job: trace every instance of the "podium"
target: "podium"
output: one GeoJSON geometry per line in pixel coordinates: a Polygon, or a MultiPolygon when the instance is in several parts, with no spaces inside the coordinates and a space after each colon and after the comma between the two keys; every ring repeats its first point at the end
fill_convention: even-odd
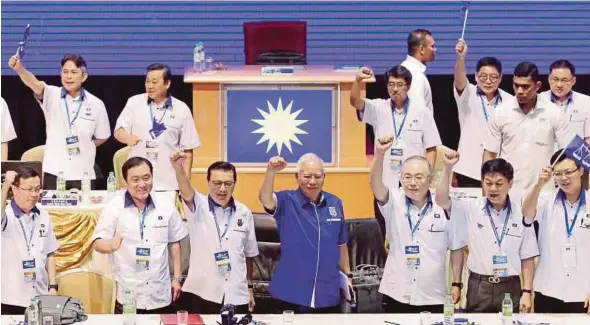
{"type": "MultiPolygon", "coordinates": [[[[297,159],[304,153],[312,152],[323,158],[326,171],[324,189],[342,198],[346,218],[366,218],[374,215],[372,194],[369,184],[369,168],[365,150],[365,125],[357,119],[356,109],[349,103],[350,91],[357,71],[336,70],[332,67],[310,66],[298,66],[292,74],[261,75],[261,66],[230,67],[222,71],[196,73],[189,69],[185,71],[184,82],[193,84],[193,116],[202,145],[194,151],[191,182],[196,189],[203,193],[208,191],[206,176],[208,166],[215,161],[224,160],[231,162],[236,166],[238,174],[234,197],[245,204],[254,212],[262,212],[263,208],[258,200],[258,192],[270,157],[279,155],[285,158],[290,165],[275,177],[275,190],[297,189],[295,177],[297,159]]],[[[361,96],[365,95],[364,84],[361,96]]]]}

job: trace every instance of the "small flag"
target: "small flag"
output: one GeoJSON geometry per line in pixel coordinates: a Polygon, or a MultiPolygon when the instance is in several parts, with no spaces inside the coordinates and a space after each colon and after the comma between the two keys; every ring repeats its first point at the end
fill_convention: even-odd
{"type": "Polygon", "coordinates": [[[577,134],[568,145],[564,149],[563,154],[567,157],[573,160],[578,164],[582,166],[585,170],[590,171],[590,145],[587,143],[580,137],[577,134]]]}
{"type": "Polygon", "coordinates": [[[28,23],[23,34],[23,38],[22,39],[18,44],[17,50],[16,53],[21,58],[23,58],[25,54],[25,47],[29,37],[31,33],[31,27],[28,23]]]}

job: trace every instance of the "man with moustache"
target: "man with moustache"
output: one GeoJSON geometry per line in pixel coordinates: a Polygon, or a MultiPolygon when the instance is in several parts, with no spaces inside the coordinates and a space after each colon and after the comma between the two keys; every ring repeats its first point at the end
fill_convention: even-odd
{"type": "Polygon", "coordinates": [[[425,74],[426,68],[426,63],[434,61],[436,53],[436,49],[434,39],[431,32],[425,29],[415,29],[409,33],[407,40],[407,58],[400,64],[411,72],[413,80],[412,84],[408,91],[408,97],[416,101],[422,101],[425,106],[433,113],[432,93],[429,82],[425,74]]]}

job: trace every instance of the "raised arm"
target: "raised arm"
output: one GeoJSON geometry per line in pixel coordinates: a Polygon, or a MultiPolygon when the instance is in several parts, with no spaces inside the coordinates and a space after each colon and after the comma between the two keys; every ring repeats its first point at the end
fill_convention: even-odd
{"type": "Polygon", "coordinates": [[[364,108],[364,101],[361,96],[361,92],[362,84],[364,80],[369,79],[373,77],[373,73],[371,69],[364,67],[362,67],[357,73],[356,77],[351,89],[350,96],[350,104],[358,110],[363,112],[364,108]]]}
{"type": "Polygon", "coordinates": [[[376,142],[375,152],[373,164],[371,168],[370,181],[371,187],[374,195],[379,204],[384,204],[388,202],[389,190],[383,182],[383,166],[385,153],[391,148],[393,141],[393,136],[387,136],[385,137],[379,138],[376,142]]]}
{"type": "Polygon", "coordinates": [[[446,210],[450,210],[451,206],[451,202],[449,194],[450,178],[451,173],[454,166],[459,160],[459,154],[457,151],[447,148],[446,147],[443,157],[444,166],[442,174],[438,184],[436,188],[435,199],[437,204],[441,207],[446,210]]]}
{"type": "Polygon", "coordinates": [[[10,58],[9,63],[9,67],[15,71],[26,86],[30,88],[35,94],[39,99],[43,98],[44,86],[44,82],[40,81],[29,71],[23,66],[20,58],[17,53],[10,58]]]}
{"type": "Polygon", "coordinates": [[[528,194],[525,199],[522,206],[522,212],[524,217],[534,219],[536,216],[537,211],[537,207],[539,195],[544,186],[550,181],[551,177],[551,172],[552,168],[549,166],[544,168],[543,168],[539,175],[538,181],[528,194]]]}
{"type": "Polygon", "coordinates": [[[263,182],[259,192],[259,199],[264,208],[269,211],[275,211],[276,205],[276,198],[274,194],[274,184],[275,174],[285,168],[287,164],[283,157],[275,156],[270,159],[267,168],[263,182]]]}
{"type": "Polygon", "coordinates": [[[459,40],[456,45],[455,49],[456,55],[457,53],[457,58],[454,71],[454,85],[459,95],[461,94],[467,85],[466,63],[467,45],[463,40],[459,40]]]}
{"type": "Polygon", "coordinates": [[[192,186],[189,178],[185,170],[185,165],[187,164],[188,156],[186,152],[178,150],[171,153],[170,157],[170,161],[175,172],[175,176],[179,187],[179,191],[182,198],[190,209],[194,208],[194,201],[195,191],[192,186]]]}

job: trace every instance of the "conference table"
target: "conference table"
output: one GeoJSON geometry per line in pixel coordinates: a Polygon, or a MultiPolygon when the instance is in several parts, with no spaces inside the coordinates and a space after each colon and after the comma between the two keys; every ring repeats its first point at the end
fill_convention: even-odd
{"type": "MultiPolygon", "coordinates": [[[[407,314],[330,314],[326,315],[294,315],[293,323],[289,325],[376,325],[381,324],[386,325],[390,324],[409,325],[421,325],[421,317],[418,313],[413,315],[407,314]]],[[[590,324],[590,316],[585,314],[531,314],[529,315],[516,315],[514,320],[521,320],[524,316],[529,324],[574,325],[585,325],[590,324]]],[[[92,325],[114,325],[123,324],[123,316],[119,315],[89,315],[87,320],[79,324],[92,325]]],[[[456,317],[462,317],[467,318],[479,325],[501,325],[499,315],[495,314],[456,314],[456,317]]],[[[262,322],[268,325],[288,325],[283,323],[283,315],[279,314],[266,314],[264,315],[253,315],[254,320],[262,322]]],[[[160,325],[160,315],[137,315],[136,321],[136,325],[160,325]]],[[[24,318],[21,316],[2,316],[2,325],[9,325],[16,324],[24,318]]],[[[220,315],[202,315],[205,325],[216,325],[220,319],[220,315]]],[[[432,314],[430,324],[423,325],[430,325],[442,321],[442,314],[432,314]]]]}

